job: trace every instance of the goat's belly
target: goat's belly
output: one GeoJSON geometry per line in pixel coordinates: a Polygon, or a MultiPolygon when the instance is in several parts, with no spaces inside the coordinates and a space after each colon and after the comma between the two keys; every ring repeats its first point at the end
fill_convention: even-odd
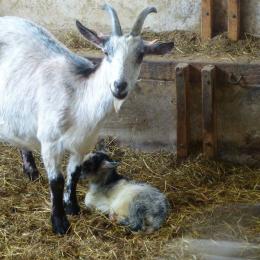
{"type": "MultiPolygon", "coordinates": [[[[10,82],[2,82],[4,79],[0,79],[0,141],[9,143],[20,148],[26,148],[32,150],[38,149],[39,145],[37,138],[37,116],[36,112],[37,110],[34,102],[36,98],[32,98],[33,90],[30,95],[30,89],[28,85],[25,89],[22,85],[16,86],[10,82]]],[[[3,76],[0,72],[0,78],[3,76]]]]}
{"type": "Polygon", "coordinates": [[[26,139],[15,136],[8,136],[2,135],[0,132],[0,142],[3,142],[8,143],[13,146],[23,149],[31,150],[31,151],[35,150],[39,150],[40,148],[40,144],[38,140],[33,138],[26,138],[26,139]]]}
{"type": "Polygon", "coordinates": [[[108,199],[101,193],[96,193],[88,192],[86,195],[85,200],[85,204],[87,207],[87,208],[91,209],[95,208],[104,213],[107,214],[110,212],[110,207],[108,199]]]}
{"type": "Polygon", "coordinates": [[[35,133],[30,128],[30,126],[26,127],[26,125],[22,125],[21,127],[16,127],[12,124],[9,122],[4,122],[0,117],[0,142],[4,142],[17,147],[20,148],[24,148],[30,150],[37,150],[40,148],[40,144],[37,138],[35,133]]]}

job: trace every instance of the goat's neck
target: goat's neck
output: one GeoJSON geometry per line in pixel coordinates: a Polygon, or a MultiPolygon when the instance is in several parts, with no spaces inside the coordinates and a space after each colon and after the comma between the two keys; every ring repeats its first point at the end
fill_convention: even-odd
{"type": "Polygon", "coordinates": [[[81,112],[80,110],[81,115],[88,115],[88,120],[94,120],[97,124],[109,114],[113,111],[113,102],[114,98],[111,92],[109,85],[109,78],[111,69],[108,64],[104,59],[100,65],[92,75],[87,79],[83,80],[83,85],[79,93],[79,100],[81,100],[79,105],[81,112]]]}

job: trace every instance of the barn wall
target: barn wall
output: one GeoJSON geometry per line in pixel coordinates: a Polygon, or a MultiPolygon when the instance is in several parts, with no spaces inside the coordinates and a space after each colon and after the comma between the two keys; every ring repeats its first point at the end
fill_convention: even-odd
{"type": "MultiPolygon", "coordinates": [[[[64,33],[68,31],[75,31],[75,27],[74,22],[76,18],[79,19],[91,27],[101,31],[109,31],[108,17],[99,7],[106,1],[102,0],[13,0],[0,0],[0,15],[16,15],[32,19],[40,23],[56,33],[64,33]]],[[[201,0],[145,0],[141,1],[137,0],[110,0],[109,2],[117,9],[123,26],[126,30],[130,28],[139,12],[148,5],[155,5],[159,11],[158,15],[150,15],[146,22],[146,29],[157,31],[188,30],[195,31],[199,31],[200,25],[200,6],[201,0]]],[[[247,32],[258,34],[260,27],[260,0],[242,0],[242,11],[243,21],[242,28],[247,32]]],[[[227,0],[215,1],[215,14],[217,18],[221,17],[221,19],[217,19],[215,25],[217,31],[223,31],[226,27],[226,22],[225,17],[227,4],[227,0]]]]}
{"type": "MultiPolygon", "coordinates": [[[[25,17],[29,17],[38,22],[46,26],[53,31],[66,30],[75,30],[74,22],[76,18],[81,20],[93,28],[103,31],[108,31],[109,29],[108,17],[100,8],[105,1],[103,0],[51,0],[2,0],[0,7],[0,15],[17,15],[25,17]]],[[[136,0],[111,0],[109,1],[118,11],[123,28],[129,29],[137,16],[141,10],[149,5],[153,5],[156,6],[159,12],[157,15],[151,15],[147,20],[146,24],[147,28],[157,31],[162,31],[180,29],[197,30],[199,25],[199,19],[200,1],[196,0],[167,0],[163,1],[159,0],[146,0],[142,1],[136,0]]]]}

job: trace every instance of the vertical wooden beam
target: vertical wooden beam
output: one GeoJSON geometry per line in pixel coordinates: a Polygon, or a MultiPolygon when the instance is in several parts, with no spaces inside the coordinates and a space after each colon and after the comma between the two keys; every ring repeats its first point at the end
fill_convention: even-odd
{"type": "Polygon", "coordinates": [[[180,160],[185,159],[188,155],[189,151],[190,133],[190,90],[189,69],[189,65],[185,63],[176,65],[176,85],[177,107],[177,158],[180,160]]]}
{"type": "Polygon", "coordinates": [[[213,0],[202,0],[201,15],[201,36],[203,41],[206,41],[212,38],[213,24],[213,0]]]}
{"type": "Polygon", "coordinates": [[[228,0],[228,36],[231,40],[235,41],[239,40],[240,36],[240,0],[228,0]]]}
{"type": "Polygon", "coordinates": [[[217,143],[216,120],[216,111],[215,92],[216,70],[215,66],[211,65],[208,65],[202,68],[202,120],[203,128],[202,126],[203,132],[203,153],[206,158],[210,159],[216,157],[217,147],[217,143]]]}

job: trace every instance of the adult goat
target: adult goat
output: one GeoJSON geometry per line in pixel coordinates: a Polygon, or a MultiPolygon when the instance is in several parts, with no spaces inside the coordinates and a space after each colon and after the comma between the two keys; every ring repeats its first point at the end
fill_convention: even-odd
{"type": "Polygon", "coordinates": [[[116,11],[109,5],[104,5],[105,10],[110,14],[112,21],[112,36],[100,36],[95,32],[85,27],[77,20],[76,24],[78,29],[85,38],[104,52],[105,56],[100,65],[96,66],[88,59],[76,55],[55,39],[48,31],[32,22],[18,17],[0,17],[0,140],[21,148],[24,162],[24,169],[33,180],[37,177],[37,171],[31,151],[39,149],[47,172],[50,186],[52,205],[51,221],[54,233],[65,234],[69,228],[69,223],[66,216],[65,209],[68,214],[77,214],[79,210],[76,195],[76,187],[80,173],[80,166],[86,152],[92,149],[96,142],[98,135],[98,131],[104,120],[113,110],[113,105],[117,111],[135,85],[138,78],[143,57],[148,54],[163,54],[169,52],[173,47],[173,43],[147,42],[141,39],[140,34],[145,19],[148,14],[156,11],[155,7],[149,7],[142,11],[133,27],[132,31],[127,34],[123,34],[116,11]],[[64,178],[60,168],[61,159],[66,151],[70,153],[70,157],[67,169],[67,190],[64,195],[64,178]]]}

